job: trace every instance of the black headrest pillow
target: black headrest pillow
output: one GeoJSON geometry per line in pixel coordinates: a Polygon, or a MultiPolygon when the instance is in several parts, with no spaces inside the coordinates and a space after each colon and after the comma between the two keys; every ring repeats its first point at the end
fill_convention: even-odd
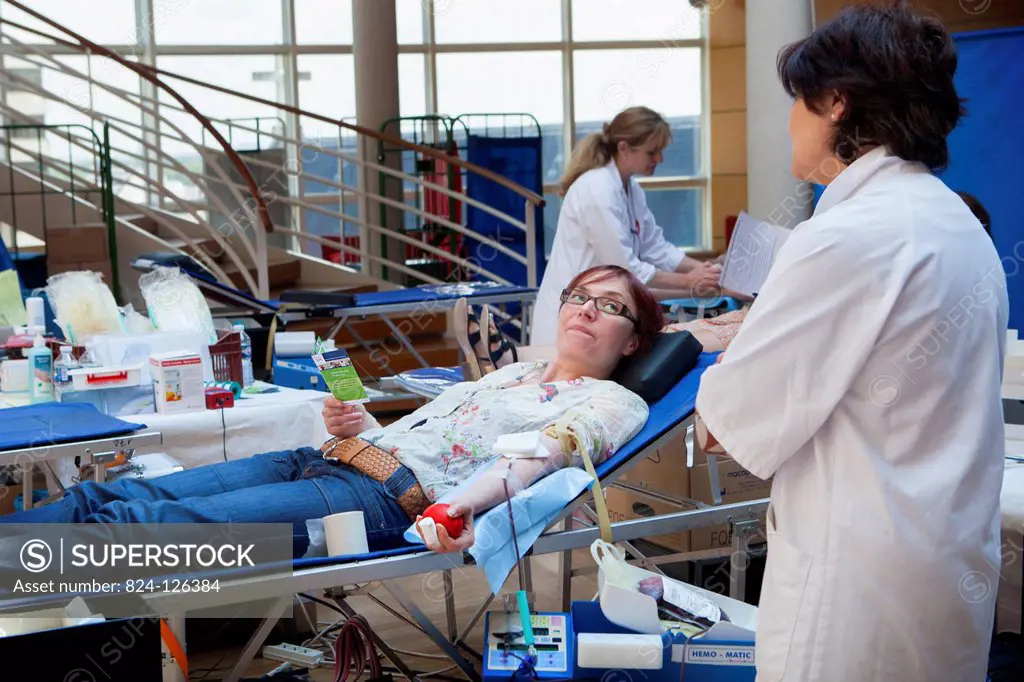
{"type": "Polygon", "coordinates": [[[695,367],[699,357],[704,350],[701,344],[690,332],[683,331],[671,333],[659,333],[655,342],[647,352],[624,357],[610,378],[638,395],[648,403],[653,403],[659,400],[691,370],[695,367]]]}

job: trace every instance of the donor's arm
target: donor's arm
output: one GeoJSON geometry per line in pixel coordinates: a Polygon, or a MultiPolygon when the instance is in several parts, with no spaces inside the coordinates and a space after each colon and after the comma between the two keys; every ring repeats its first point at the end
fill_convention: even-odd
{"type": "Polygon", "coordinates": [[[558,420],[549,424],[543,429],[536,457],[509,459],[502,457],[492,463],[476,483],[450,502],[449,516],[463,518],[464,532],[456,539],[449,537],[443,527],[438,526],[438,545],[427,545],[435,551],[465,551],[475,542],[473,517],[505,501],[506,480],[509,495],[515,495],[549,474],[568,466],[584,466],[584,452],[595,465],[605,459],[643,427],[648,415],[648,407],[642,399],[616,384],[605,382],[596,389],[594,394],[584,404],[571,408],[558,420]]]}

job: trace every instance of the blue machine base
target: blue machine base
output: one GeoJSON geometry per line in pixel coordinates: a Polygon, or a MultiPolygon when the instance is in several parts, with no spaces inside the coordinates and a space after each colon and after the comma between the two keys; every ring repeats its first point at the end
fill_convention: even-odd
{"type": "Polygon", "coordinates": [[[275,358],[273,364],[273,384],[283,387],[302,390],[317,390],[328,393],[328,387],[311,357],[290,357],[288,358],[275,358]]]}
{"type": "Polygon", "coordinates": [[[522,626],[518,611],[510,614],[498,611],[485,614],[484,653],[482,676],[483,682],[508,682],[513,679],[562,680],[573,679],[573,667],[575,663],[575,637],[572,627],[572,619],[568,613],[531,613],[531,621],[535,637],[534,645],[537,650],[536,678],[526,674],[513,677],[521,662],[519,658],[527,655],[525,643],[521,636],[512,640],[512,652],[503,652],[497,646],[499,632],[522,633],[522,626]]]}

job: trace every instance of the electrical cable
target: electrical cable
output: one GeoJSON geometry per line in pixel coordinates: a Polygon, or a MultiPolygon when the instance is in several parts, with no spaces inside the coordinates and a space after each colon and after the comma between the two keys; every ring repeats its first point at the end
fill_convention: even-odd
{"type": "Polygon", "coordinates": [[[308,600],[319,604],[331,609],[348,617],[346,613],[336,605],[307,593],[297,593],[302,597],[308,600]]]}
{"type": "Polygon", "coordinates": [[[222,398],[217,401],[220,407],[222,426],[222,448],[224,461],[227,462],[228,458],[226,450],[226,427],[225,414],[224,401],[222,398]]]}
{"type": "Polygon", "coordinates": [[[348,619],[341,629],[335,644],[335,673],[334,682],[347,682],[352,668],[356,671],[355,680],[368,668],[371,679],[381,678],[381,667],[371,635],[372,631],[367,621],[361,615],[355,615],[348,619]]]}

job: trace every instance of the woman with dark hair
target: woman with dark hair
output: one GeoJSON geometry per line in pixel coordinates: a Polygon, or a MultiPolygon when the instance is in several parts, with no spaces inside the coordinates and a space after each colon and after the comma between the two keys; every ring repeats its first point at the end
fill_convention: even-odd
{"type": "MultiPolygon", "coordinates": [[[[537,430],[547,457],[514,461],[510,483],[518,489],[561,467],[581,465],[584,453],[599,463],[640,430],[648,417],[648,407],[640,397],[609,379],[622,358],[650,347],[661,324],[660,304],[628,270],[608,265],[579,274],[563,296],[564,304],[558,315],[557,354],[549,361],[511,364],[477,381],[457,384],[411,414],[383,428],[362,406],[343,405],[333,398],[325,400],[324,419],[332,440],[319,447],[262,454],[243,459],[205,466],[151,480],[125,479],[109,484],[86,482],[70,487],[60,501],[0,518],[0,523],[293,523],[296,552],[304,552],[308,541],[305,521],[345,511],[363,510],[370,550],[402,544],[402,536],[425,508],[495,459],[490,449],[499,436],[537,430]]],[[[495,477],[484,477],[452,503],[448,513],[465,518],[467,530],[454,542],[441,531],[439,549],[466,549],[473,543],[472,516],[503,500],[504,489],[495,477]]]]}
{"type": "Polygon", "coordinates": [[[991,217],[984,205],[974,195],[958,190],[957,194],[965,203],[981,224],[986,233],[991,237],[991,217]]]}
{"type": "Polygon", "coordinates": [[[768,559],[760,598],[756,654],[759,681],[908,682],[984,681],[999,579],[1000,495],[1005,453],[1001,385],[1008,312],[1005,277],[995,249],[964,202],[931,173],[948,164],[947,139],[963,112],[954,84],[957,57],[952,40],[939,23],[899,3],[885,8],[855,4],[779,55],[778,70],[784,88],[794,99],[790,127],[793,172],[799,179],[828,185],[812,218],[797,226],[779,253],[767,281],[719,364],[705,371],[697,398],[697,439],[708,452],[725,452],[761,479],[774,477],[767,523],[768,559]]]}

